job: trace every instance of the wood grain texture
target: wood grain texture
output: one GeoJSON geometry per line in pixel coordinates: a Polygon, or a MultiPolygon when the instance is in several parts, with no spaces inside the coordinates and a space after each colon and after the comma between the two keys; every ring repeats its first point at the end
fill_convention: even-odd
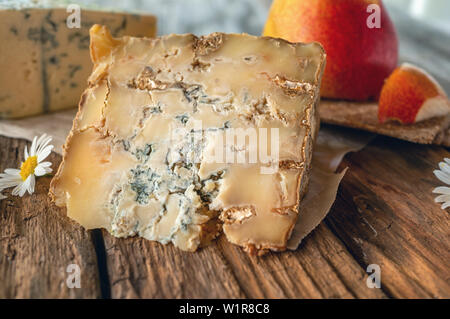
{"type": "Polygon", "coordinates": [[[247,296],[254,298],[385,298],[384,293],[380,290],[367,288],[366,283],[367,274],[363,270],[348,252],[343,244],[331,232],[326,226],[322,224],[304,240],[297,251],[288,251],[280,253],[271,253],[259,258],[251,257],[239,248],[231,245],[223,237],[219,242],[219,249],[223,251],[240,284],[246,292],[247,296]]]}
{"type": "Polygon", "coordinates": [[[439,147],[426,147],[383,137],[379,137],[361,152],[350,155],[342,165],[350,168],[341,185],[341,189],[332,211],[327,217],[327,225],[343,240],[353,256],[365,267],[369,264],[377,264],[381,266],[383,290],[393,297],[402,298],[450,298],[450,219],[448,211],[441,210],[439,205],[433,202],[436,195],[432,193],[432,189],[443,184],[434,177],[432,171],[437,168],[437,163],[450,155],[448,151],[439,147]]]}
{"type": "MultiPolygon", "coordinates": [[[[58,208],[51,204],[47,194],[51,177],[43,177],[38,179],[34,195],[26,195],[22,198],[10,196],[4,200],[0,201],[0,298],[95,298],[100,297],[100,290],[96,254],[89,233],[66,217],[64,210],[58,208]],[[66,282],[68,275],[66,271],[69,264],[77,264],[81,271],[81,288],[68,289],[66,282]]],[[[10,139],[0,136],[0,170],[19,167],[23,159],[23,149],[28,143],[22,140],[10,139]]],[[[59,156],[52,154],[49,158],[55,169],[61,160],[59,156]]],[[[2,192],[9,196],[11,189],[2,192]]]]}
{"type": "Polygon", "coordinates": [[[366,273],[346,250],[344,246],[325,226],[321,226],[308,242],[296,252],[271,253],[262,257],[251,257],[239,247],[231,245],[223,235],[213,244],[194,253],[181,252],[171,245],[165,245],[140,239],[117,239],[104,232],[107,254],[108,273],[111,281],[111,297],[116,298],[134,298],[138,297],[153,298],[303,298],[381,298],[386,297],[381,290],[367,288],[365,281],[366,273]]]}
{"type": "MultiPolygon", "coordinates": [[[[449,250],[449,215],[433,202],[432,189],[440,184],[431,172],[442,158],[450,155],[443,147],[418,145],[380,136],[362,151],[347,156],[341,167],[351,167],[341,185],[337,201],[325,221],[303,241],[298,250],[293,252],[270,253],[262,257],[250,257],[238,247],[229,244],[223,235],[211,245],[195,253],[182,252],[170,245],[163,245],[137,238],[119,239],[110,236],[106,231],[97,232],[101,245],[97,245],[98,261],[90,233],[85,231],[67,218],[64,211],[55,207],[47,198],[49,177],[39,178],[35,195],[22,198],[11,197],[0,202],[0,297],[91,298],[106,296],[114,298],[385,298],[389,297],[402,298],[450,298],[449,250]],[[79,264],[82,271],[82,289],[68,289],[65,284],[67,276],[65,269],[69,263],[79,264]],[[373,263],[380,265],[382,289],[369,289],[366,285],[366,266],[373,263]]],[[[17,166],[23,158],[24,141],[0,137],[0,169],[17,166]]],[[[60,157],[52,154],[50,158],[55,165],[59,164],[60,157]]]]}
{"type": "Polygon", "coordinates": [[[212,245],[199,250],[195,253],[183,252],[171,245],[164,245],[139,238],[118,239],[111,236],[104,230],[105,245],[107,260],[108,273],[111,285],[111,298],[134,298],[138,297],[147,298],[244,298],[244,294],[219,250],[212,245]]]}

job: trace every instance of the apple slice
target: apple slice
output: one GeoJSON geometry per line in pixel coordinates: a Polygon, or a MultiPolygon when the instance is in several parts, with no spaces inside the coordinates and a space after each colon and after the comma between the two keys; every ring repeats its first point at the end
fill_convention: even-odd
{"type": "Polygon", "coordinates": [[[450,114],[450,103],[444,90],[433,77],[424,70],[416,66],[404,62],[400,67],[396,68],[386,81],[382,89],[379,101],[378,116],[379,122],[383,123],[389,120],[394,120],[399,121],[404,124],[411,124],[435,117],[440,117],[450,114]]]}

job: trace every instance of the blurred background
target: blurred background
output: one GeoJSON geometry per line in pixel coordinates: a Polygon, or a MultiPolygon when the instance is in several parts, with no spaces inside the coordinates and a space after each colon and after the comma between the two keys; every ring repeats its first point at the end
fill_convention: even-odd
{"type": "MultiPolygon", "coordinates": [[[[207,34],[217,31],[239,33],[244,32],[256,35],[261,34],[272,0],[266,0],[41,0],[0,0],[0,7],[4,2],[17,4],[33,2],[46,3],[50,5],[54,3],[77,3],[90,8],[110,9],[152,13],[158,16],[158,34],[179,33],[193,33],[198,35],[207,34]]],[[[450,92],[450,0],[383,0],[398,31],[400,46],[400,62],[411,62],[424,68],[435,76],[449,94],[450,92]]]]}
{"type": "Polygon", "coordinates": [[[450,34],[450,0],[385,0],[386,5],[390,7],[391,6],[426,24],[430,25],[450,34]]]}
{"type": "MultiPolygon", "coordinates": [[[[216,31],[240,33],[244,32],[257,35],[261,34],[272,0],[76,0],[68,2],[121,10],[127,10],[152,13],[158,16],[158,34],[179,33],[193,33],[199,35],[206,34],[216,31]]],[[[383,0],[397,29],[400,43],[400,62],[412,62],[424,68],[434,75],[448,93],[450,93],[450,0],[383,0]]]]}
{"type": "MultiPolygon", "coordinates": [[[[258,35],[262,29],[272,0],[77,0],[68,2],[120,9],[151,12],[159,16],[159,29],[161,34],[187,32],[202,34],[210,33],[215,31],[234,32],[245,32],[258,35]]],[[[418,22],[431,26],[443,32],[450,34],[450,0],[384,0],[385,4],[392,13],[394,20],[398,14],[404,14],[418,22]]]]}

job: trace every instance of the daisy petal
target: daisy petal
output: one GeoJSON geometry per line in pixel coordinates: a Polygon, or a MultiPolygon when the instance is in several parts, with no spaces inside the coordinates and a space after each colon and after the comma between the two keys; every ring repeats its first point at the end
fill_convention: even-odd
{"type": "Polygon", "coordinates": [[[35,168],[34,175],[38,176],[42,176],[47,174],[47,168],[43,167],[40,165],[39,165],[35,168]]]}
{"type": "Polygon", "coordinates": [[[21,178],[20,173],[9,174],[5,173],[0,173],[0,178],[11,179],[19,179],[21,178]]]}
{"type": "Polygon", "coordinates": [[[7,198],[7,196],[3,195],[4,194],[0,193],[0,201],[3,199],[7,198]]]}
{"type": "Polygon", "coordinates": [[[36,154],[36,147],[37,137],[36,135],[33,139],[30,149],[30,156],[35,156],[36,154]]]}
{"type": "Polygon", "coordinates": [[[20,185],[22,184],[17,185],[14,189],[13,189],[11,193],[13,196],[17,196],[19,192],[20,188],[20,185]]]}
{"type": "Polygon", "coordinates": [[[25,160],[29,157],[27,146],[26,145],[24,150],[25,160]]]}
{"type": "Polygon", "coordinates": [[[22,197],[27,191],[29,187],[30,181],[30,180],[28,177],[21,185],[21,190],[20,188],[19,196],[22,197]]]}
{"type": "Polygon", "coordinates": [[[15,181],[19,181],[21,180],[21,176],[16,175],[0,174],[0,183],[4,181],[4,182],[15,181]]]}
{"type": "Polygon", "coordinates": [[[41,176],[45,175],[45,168],[42,168],[44,167],[38,165],[35,169],[34,171],[34,175],[37,176],[41,176]]]}
{"type": "Polygon", "coordinates": [[[439,165],[440,169],[445,172],[450,174],[450,165],[444,162],[440,162],[439,165]]]}
{"type": "Polygon", "coordinates": [[[448,174],[439,170],[434,170],[434,172],[433,172],[438,179],[445,183],[450,185],[450,174],[448,174]]]}
{"type": "Polygon", "coordinates": [[[16,173],[14,172],[13,174],[7,173],[0,173],[0,178],[10,179],[14,179],[21,178],[20,173],[20,171],[16,173]]]}
{"type": "Polygon", "coordinates": [[[4,172],[9,175],[18,176],[20,176],[20,170],[18,169],[14,169],[8,168],[10,169],[5,169],[5,171],[4,172]]]}
{"type": "Polygon", "coordinates": [[[450,187],[441,186],[443,187],[438,187],[436,188],[432,191],[433,193],[442,194],[450,195],[450,187]]]}
{"type": "Polygon", "coordinates": [[[25,195],[27,188],[24,183],[23,185],[22,183],[21,188],[19,194],[20,197],[23,197],[25,195]]]}
{"type": "Polygon", "coordinates": [[[3,188],[7,188],[16,186],[20,184],[21,182],[21,180],[4,181],[0,180],[0,187],[3,188]]]}
{"type": "Polygon", "coordinates": [[[40,136],[38,138],[36,142],[36,150],[37,150],[39,146],[40,146],[42,142],[46,137],[46,133],[45,133],[40,136]]]}
{"type": "Polygon", "coordinates": [[[35,173],[33,173],[37,176],[42,176],[48,174],[52,172],[52,168],[50,167],[48,167],[52,164],[48,162],[44,162],[39,164],[38,165],[35,169],[35,173]]]}
{"type": "Polygon", "coordinates": [[[0,174],[0,190],[2,189],[11,187],[16,186],[22,182],[20,175],[14,175],[4,174],[0,174]]]}
{"type": "Polygon", "coordinates": [[[450,158],[444,158],[444,161],[448,164],[450,164],[450,158]]]}
{"type": "Polygon", "coordinates": [[[448,208],[449,206],[450,208],[450,202],[444,202],[446,203],[442,204],[441,209],[443,209],[443,210],[448,208]]]}
{"type": "Polygon", "coordinates": [[[45,167],[46,168],[51,166],[53,164],[50,162],[43,162],[39,163],[39,166],[45,167]]]}
{"type": "Polygon", "coordinates": [[[446,201],[450,202],[450,195],[439,195],[441,196],[437,196],[435,199],[436,204],[437,203],[442,202],[448,202],[446,201]]]}
{"type": "Polygon", "coordinates": [[[53,145],[49,145],[44,148],[45,149],[39,150],[37,159],[38,163],[45,159],[51,152],[53,148],[53,145]]]}
{"type": "Polygon", "coordinates": [[[28,183],[27,188],[28,192],[30,195],[34,193],[35,185],[35,177],[32,173],[27,179],[28,183]]]}
{"type": "Polygon", "coordinates": [[[12,194],[14,196],[18,196],[22,197],[26,191],[25,182],[22,182],[13,189],[12,194]]]}
{"type": "Polygon", "coordinates": [[[45,147],[47,145],[52,141],[52,137],[50,136],[46,138],[46,140],[42,143],[42,147],[45,147]]]}
{"type": "Polygon", "coordinates": [[[36,153],[39,154],[40,151],[49,144],[52,139],[51,137],[47,137],[46,133],[45,135],[44,133],[40,138],[37,143],[37,149],[36,153]]]}

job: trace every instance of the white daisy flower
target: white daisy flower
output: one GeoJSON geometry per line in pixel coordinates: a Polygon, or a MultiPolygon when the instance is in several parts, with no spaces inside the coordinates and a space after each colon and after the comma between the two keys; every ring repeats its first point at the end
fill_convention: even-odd
{"type": "Polygon", "coordinates": [[[44,134],[38,138],[35,136],[31,145],[29,154],[26,146],[24,152],[25,156],[25,160],[21,165],[20,169],[5,169],[4,173],[0,175],[0,191],[6,188],[15,187],[12,192],[12,195],[22,197],[27,190],[30,195],[34,192],[35,182],[35,176],[42,176],[52,172],[51,166],[51,162],[42,162],[51,152],[54,146],[49,144],[52,138],[44,134]]]}
{"type": "MultiPolygon", "coordinates": [[[[434,170],[435,176],[441,181],[450,186],[450,159],[445,157],[444,162],[439,162],[439,170],[434,170]]],[[[450,207],[450,187],[443,186],[434,188],[433,193],[441,194],[435,198],[435,203],[443,203],[441,207],[443,209],[450,207]]]]}

